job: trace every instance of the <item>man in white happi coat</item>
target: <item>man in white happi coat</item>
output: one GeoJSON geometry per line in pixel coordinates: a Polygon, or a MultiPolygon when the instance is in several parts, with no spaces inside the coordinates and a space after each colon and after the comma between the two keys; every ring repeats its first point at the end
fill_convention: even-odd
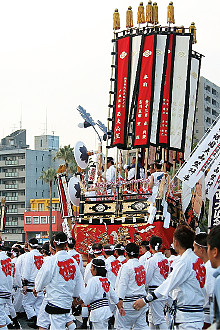
{"type": "MultiPolygon", "coordinates": [[[[103,254],[103,248],[101,243],[94,243],[92,246],[90,253],[95,257],[93,258],[102,259],[104,262],[105,258],[103,254]]],[[[89,315],[88,311],[88,307],[87,307],[83,305],[82,308],[82,320],[83,322],[82,327],[83,329],[87,329],[88,315],[89,315]]],[[[90,261],[86,266],[84,274],[84,281],[87,286],[87,284],[90,278],[92,278],[91,269],[92,262],[90,261]]]]}
{"type": "Polygon", "coordinates": [[[66,250],[67,244],[67,238],[66,233],[60,232],[55,235],[54,243],[56,250],[56,254],[45,261],[35,280],[35,288],[37,292],[46,289],[48,303],[45,309],[50,315],[51,326],[51,330],[63,329],[67,326],[71,330],[75,329],[74,317],[71,313],[72,302],[74,297],[78,298],[83,287],[83,282],[81,273],[78,264],[74,259],[70,257],[66,250]]]}
{"type": "Polygon", "coordinates": [[[202,329],[204,322],[204,313],[203,308],[205,300],[205,283],[206,271],[205,266],[200,258],[198,258],[192,250],[195,234],[189,227],[179,225],[175,231],[174,234],[173,244],[176,251],[181,256],[178,260],[174,262],[173,269],[166,280],[153,292],[148,294],[144,299],[137,300],[133,305],[134,309],[139,310],[147,303],[161,297],[168,298],[168,294],[174,290],[173,298],[176,302],[176,308],[175,323],[176,329],[202,329]]]}
{"type": "Polygon", "coordinates": [[[33,292],[35,284],[35,279],[39,270],[42,266],[43,262],[43,255],[37,250],[38,244],[38,240],[35,238],[31,238],[28,244],[28,248],[30,252],[26,253],[24,260],[23,270],[22,274],[23,294],[24,294],[23,299],[23,306],[27,316],[28,320],[29,320],[28,325],[32,327],[36,327],[37,316],[41,305],[43,300],[43,292],[39,292],[36,297],[33,292]]]}
{"type": "Polygon", "coordinates": [[[212,228],[207,238],[208,252],[209,259],[213,268],[215,269],[213,275],[215,279],[213,295],[213,307],[212,314],[213,320],[216,324],[213,326],[217,329],[220,329],[220,225],[217,225],[212,228]]]}
{"type": "Polygon", "coordinates": [[[119,271],[116,282],[116,286],[115,290],[119,298],[123,303],[123,307],[125,311],[125,316],[121,316],[117,310],[116,315],[116,319],[115,326],[117,330],[126,329],[149,329],[146,321],[146,317],[147,305],[142,310],[137,311],[132,308],[133,302],[139,297],[145,296],[146,292],[145,288],[146,282],[146,272],[144,266],[140,264],[138,259],[139,253],[139,247],[134,243],[128,243],[125,249],[125,254],[127,262],[122,265],[119,271]]]}
{"type": "Polygon", "coordinates": [[[6,329],[8,329],[7,325],[11,323],[11,319],[7,316],[6,311],[6,304],[8,299],[10,299],[13,285],[12,270],[12,265],[11,260],[3,250],[4,249],[0,244],[0,328],[1,330],[6,329]]]}
{"type": "Polygon", "coordinates": [[[117,260],[114,256],[114,246],[110,244],[106,244],[103,248],[103,253],[106,259],[105,258],[105,262],[107,273],[107,277],[111,284],[114,289],[115,287],[116,278],[119,270],[121,266],[121,264],[118,259],[117,260]]]}
{"type": "MultiPolygon", "coordinates": [[[[162,283],[163,283],[168,276],[170,270],[168,261],[160,250],[162,245],[162,239],[157,236],[152,236],[150,239],[150,246],[153,256],[147,260],[146,260],[145,264],[145,268],[147,276],[146,279],[146,283],[148,286],[148,292],[152,292],[162,283]]],[[[166,300],[162,298],[153,301],[149,305],[149,313],[148,317],[150,329],[155,329],[155,327],[159,329],[166,329],[166,323],[164,313],[165,304],[166,300]]]]}
{"type": "Polygon", "coordinates": [[[212,299],[213,295],[214,287],[215,278],[214,280],[213,274],[215,270],[216,269],[212,268],[211,263],[208,257],[207,248],[208,250],[207,241],[207,233],[201,233],[197,235],[196,234],[195,240],[193,245],[195,254],[204,262],[206,269],[205,291],[205,297],[204,312],[205,314],[204,325],[203,329],[207,329],[211,324],[212,323],[210,317],[210,303],[212,299]]]}
{"type": "Polygon", "coordinates": [[[114,255],[121,264],[123,264],[127,262],[127,260],[124,255],[125,253],[125,248],[123,244],[119,243],[115,245],[115,248],[114,255]]]}
{"type": "Polygon", "coordinates": [[[84,274],[84,270],[82,257],[81,254],[78,253],[75,248],[76,246],[76,240],[72,237],[70,238],[68,238],[68,244],[67,251],[68,249],[68,254],[76,260],[82,274],[82,275],[84,274]]]}
{"type": "Polygon", "coordinates": [[[140,250],[142,254],[139,258],[139,261],[144,267],[147,259],[148,260],[152,255],[150,251],[149,241],[142,241],[140,245],[140,250]]]}

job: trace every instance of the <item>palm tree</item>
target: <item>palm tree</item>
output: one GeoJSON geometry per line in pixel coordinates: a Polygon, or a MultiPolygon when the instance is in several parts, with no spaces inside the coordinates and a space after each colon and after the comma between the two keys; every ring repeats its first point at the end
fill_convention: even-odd
{"type": "Polygon", "coordinates": [[[67,170],[65,171],[70,173],[76,171],[77,166],[76,163],[73,152],[74,148],[69,145],[62,147],[60,147],[55,156],[54,159],[60,159],[64,160],[66,169],[67,170]],[[70,163],[70,167],[69,165],[70,163]]]}
{"type": "Polygon", "coordinates": [[[50,204],[49,209],[50,207],[49,225],[49,238],[52,239],[52,185],[54,181],[56,173],[56,170],[52,168],[48,168],[47,170],[43,171],[42,170],[42,174],[39,178],[39,179],[44,181],[44,182],[49,184],[50,196],[50,204]]]}

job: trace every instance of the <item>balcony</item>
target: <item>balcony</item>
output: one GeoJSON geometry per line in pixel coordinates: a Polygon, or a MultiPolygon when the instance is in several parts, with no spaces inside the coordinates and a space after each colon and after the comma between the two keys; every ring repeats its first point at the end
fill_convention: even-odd
{"type": "Polygon", "coordinates": [[[18,177],[18,172],[5,172],[5,177],[11,177],[9,178],[14,177],[18,177]]]}
{"type": "Polygon", "coordinates": [[[18,172],[18,177],[25,177],[26,175],[26,171],[18,171],[17,174],[18,172]]]}
{"type": "Polygon", "coordinates": [[[26,187],[25,183],[18,183],[17,185],[17,189],[20,190],[25,190],[26,188],[26,187]]]}

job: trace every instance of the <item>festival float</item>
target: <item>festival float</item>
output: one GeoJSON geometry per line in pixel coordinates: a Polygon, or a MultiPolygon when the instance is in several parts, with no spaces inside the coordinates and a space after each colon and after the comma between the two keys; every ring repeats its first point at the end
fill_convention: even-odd
{"type": "MultiPolygon", "coordinates": [[[[159,25],[157,3],[149,2],[145,8],[142,1],[138,7],[137,28],[133,24],[133,12],[130,6],[126,13],[126,29],[121,29],[119,12],[116,8],[113,17],[112,61],[111,70],[107,127],[100,122],[95,123],[89,113],[80,105],[77,109],[87,125],[93,127],[97,124],[105,135],[106,141],[106,155],[102,155],[102,140],[99,135],[100,142],[95,163],[89,161],[93,152],[89,152],[84,143],[80,141],[75,145],[74,153],[78,168],[78,173],[69,179],[64,167],[58,170],[57,180],[63,223],[63,229],[68,235],[76,238],[78,252],[86,254],[93,243],[98,241],[104,244],[136,242],[138,244],[143,240],[148,240],[153,235],[159,235],[163,240],[163,248],[169,248],[173,238],[173,233],[178,223],[186,223],[194,228],[198,225],[201,208],[199,189],[195,189],[197,182],[209,167],[203,166],[210,155],[209,168],[214,163],[213,151],[217,145],[211,146],[204,156],[202,143],[216,136],[208,133],[192,154],[193,135],[198,87],[202,55],[192,49],[196,39],[196,30],[195,23],[191,23],[190,27],[175,26],[173,2],[169,3],[167,10],[167,26],[159,25]],[[152,192],[149,188],[149,166],[156,160],[161,162],[163,171],[156,197],[152,199],[152,192]],[[108,157],[111,148],[116,148],[114,181],[109,182],[106,178],[108,157]],[[135,173],[133,180],[128,180],[127,173],[123,172],[124,165],[128,164],[129,155],[132,150],[136,154],[135,173]],[[138,157],[144,170],[144,177],[138,179],[138,157]],[[190,197],[186,207],[182,205],[186,195],[190,197]],[[72,205],[79,207],[79,212],[74,214],[72,205]],[[196,201],[200,206],[199,210],[196,209],[196,201]]],[[[215,125],[215,131],[218,135],[219,125],[215,125]]]]}

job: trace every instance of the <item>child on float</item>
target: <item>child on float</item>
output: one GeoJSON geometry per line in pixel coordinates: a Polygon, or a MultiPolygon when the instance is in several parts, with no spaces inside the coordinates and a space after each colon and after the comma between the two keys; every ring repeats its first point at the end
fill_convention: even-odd
{"type": "Polygon", "coordinates": [[[83,291],[80,296],[81,299],[85,305],[90,305],[91,312],[90,313],[90,320],[92,323],[93,329],[108,329],[108,320],[112,315],[109,305],[110,301],[117,305],[119,311],[123,316],[124,311],[121,305],[122,305],[112,287],[109,281],[106,276],[105,262],[101,259],[93,259],[91,263],[91,270],[92,278],[89,279],[87,285],[83,291]]]}

